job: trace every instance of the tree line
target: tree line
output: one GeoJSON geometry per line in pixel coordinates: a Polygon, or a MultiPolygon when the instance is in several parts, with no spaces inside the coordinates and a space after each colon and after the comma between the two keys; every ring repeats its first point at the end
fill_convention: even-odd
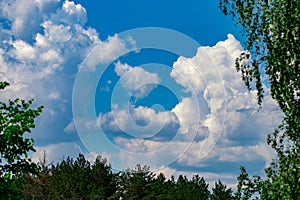
{"type": "Polygon", "coordinates": [[[45,199],[50,200],[67,199],[82,200],[86,199],[90,200],[95,199],[109,199],[140,200],[144,199],[155,200],[181,200],[185,199],[194,200],[205,200],[209,199],[216,200],[234,199],[233,191],[220,181],[216,182],[211,192],[208,185],[202,176],[194,175],[190,180],[186,176],[180,175],[176,180],[172,175],[171,179],[167,179],[163,173],[156,175],[152,172],[148,166],[136,165],[135,169],[129,169],[119,172],[113,172],[111,166],[106,159],[98,156],[93,163],[89,161],[80,153],[76,159],[68,157],[59,163],[48,165],[44,154],[37,165],[39,172],[34,174],[30,173],[14,174],[6,183],[1,185],[1,199],[45,199]]]}

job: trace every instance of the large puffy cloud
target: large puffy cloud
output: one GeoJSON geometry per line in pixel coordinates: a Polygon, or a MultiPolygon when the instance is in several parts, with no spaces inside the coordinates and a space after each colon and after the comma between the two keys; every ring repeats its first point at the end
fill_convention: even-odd
{"type": "Polygon", "coordinates": [[[62,7],[62,8],[58,13],[58,17],[61,17],[64,22],[68,24],[78,24],[83,25],[86,23],[87,19],[86,11],[84,7],[83,6],[79,4],[75,4],[74,2],[66,0],[62,7]]]}
{"type": "Polygon", "coordinates": [[[1,17],[5,19],[7,24],[10,24],[11,28],[9,30],[12,34],[18,37],[23,40],[27,41],[31,41],[38,30],[41,30],[40,24],[43,20],[44,17],[49,17],[50,13],[54,12],[58,7],[59,9],[60,0],[56,0],[52,1],[48,0],[37,0],[39,1],[31,0],[26,1],[18,0],[5,0],[0,2],[1,12],[1,17]]]}
{"type": "MultiPolygon", "coordinates": [[[[232,35],[228,35],[228,39],[218,43],[212,47],[200,47],[194,57],[190,58],[181,57],[174,63],[174,67],[171,76],[188,90],[193,89],[200,95],[205,98],[198,104],[206,104],[209,110],[205,118],[199,122],[208,127],[208,138],[202,141],[193,143],[190,148],[178,161],[181,165],[196,166],[200,166],[204,163],[203,159],[207,158],[214,157],[214,153],[210,154],[202,154],[207,150],[217,152],[221,155],[213,161],[222,161],[226,155],[237,155],[234,161],[238,162],[244,159],[259,159],[265,162],[271,157],[272,153],[265,143],[266,135],[271,132],[280,122],[282,115],[276,104],[269,95],[268,88],[265,88],[266,96],[263,108],[258,110],[255,90],[250,92],[246,88],[239,75],[235,70],[234,65],[235,59],[242,51],[241,45],[232,35]],[[253,151],[258,144],[260,148],[256,151],[253,151]],[[240,149],[244,149],[243,153],[240,149]],[[202,79],[202,81],[197,80],[202,79]]],[[[181,125],[192,126],[182,120],[181,125]]],[[[186,105],[184,109],[192,110],[193,108],[186,105]]]]}
{"type": "MultiPolygon", "coordinates": [[[[241,45],[232,35],[228,35],[228,39],[218,43],[212,47],[200,47],[194,57],[188,58],[180,57],[174,65],[171,75],[178,83],[182,85],[188,90],[193,89],[196,93],[204,98],[198,104],[206,104],[210,111],[203,115],[219,118],[220,126],[222,126],[222,121],[226,121],[223,128],[223,134],[237,134],[237,132],[245,132],[247,130],[238,130],[237,127],[241,124],[250,124],[244,122],[248,120],[252,122],[252,124],[259,124],[259,128],[254,131],[258,136],[265,131],[270,131],[280,119],[280,115],[275,102],[268,95],[268,89],[265,87],[266,91],[265,107],[258,112],[258,108],[256,98],[256,90],[249,92],[244,85],[240,77],[239,73],[236,72],[234,66],[235,59],[242,51],[241,45]],[[269,118],[262,121],[267,114],[271,114],[269,118]],[[258,129],[265,127],[263,131],[258,129]]],[[[216,123],[210,123],[209,127],[211,130],[216,123]]],[[[184,108],[191,110],[187,104],[184,108]]]]}
{"type": "MultiPolygon", "coordinates": [[[[85,9],[79,4],[69,1],[64,1],[61,6],[60,1],[48,1],[46,0],[25,2],[16,0],[12,1],[1,1],[2,9],[2,17],[11,22],[12,26],[6,26],[2,25],[0,31],[7,33],[0,46],[0,50],[1,65],[0,78],[11,83],[10,90],[17,85],[22,85],[23,90],[27,88],[26,95],[20,97],[25,98],[37,96],[38,92],[41,92],[43,87],[49,86],[49,80],[52,81],[58,77],[62,79],[63,74],[57,72],[64,71],[71,73],[76,73],[78,66],[86,57],[92,50],[97,49],[95,57],[101,60],[97,62],[105,62],[102,60],[114,58],[115,55],[126,50],[125,44],[117,36],[109,37],[107,41],[101,41],[96,30],[92,28],[86,28],[85,25],[87,14],[85,9]],[[26,40],[20,36],[25,36],[23,28],[20,27],[20,33],[15,33],[14,28],[14,24],[19,18],[23,19],[22,26],[30,28],[32,41],[26,40]],[[39,20],[37,21],[31,20],[31,23],[38,24],[39,28],[35,29],[31,26],[26,25],[28,17],[39,20]],[[21,13],[11,11],[16,9],[22,9],[21,13]],[[32,12],[32,7],[38,10],[37,12],[32,12]],[[38,87],[34,82],[39,81],[38,87]]],[[[49,88],[45,89],[49,93],[49,88]]],[[[42,97],[48,95],[39,95],[42,97]]]]}
{"type": "MultiPolygon", "coordinates": [[[[265,98],[263,107],[259,110],[257,103],[256,90],[248,91],[234,67],[235,59],[243,50],[240,44],[231,34],[228,38],[212,47],[199,47],[195,56],[191,58],[179,57],[173,66],[170,76],[179,84],[184,87],[187,93],[191,94],[191,97],[186,96],[170,111],[178,119],[177,134],[183,137],[173,137],[172,141],[163,141],[139,138],[125,138],[117,137],[114,142],[123,149],[118,156],[119,160],[124,160],[128,163],[139,163],[148,164],[157,169],[172,163],[164,163],[168,157],[178,158],[171,171],[176,174],[176,168],[198,170],[217,175],[221,170],[230,175],[225,182],[232,184],[238,173],[239,167],[242,163],[249,165],[251,171],[262,172],[262,168],[270,161],[274,153],[265,143],[267,134],[272,132],[282,119],[282,115],[275,101],[269,96],[269,89],[265,86],[265,98]],[[142,158],[134,154],[128,154],[127,151],[143,154],[142,158]],[[159,156],[155,157],[152,152],[159,151],[159,156]],[[193,103],[193,93],[198,101],[193,103]],[[173,144],[168,149],[164,149],[169,143],[173,144]],[[222,166],[233,166],[224,170],[222,166]],[[192,135],[193,140],[189,140],[192,135]],[[195,134],[191,134],[194,130],[195,134]]],[[[124,118],[129,117],[130,112],[123,116],[116,112],[114,116],[112,112],[102,116],[102,125],[116,127],[115,118],[120,118],[123,126],[130,126],[124,118]]],[[[118,69],[117,73],[125,73],[129,67],[122,64],[118,69]]],[[[143,117],[148,112],[142,111],[143,117]]],[[[123,114],[127,112],[123,110],[123,114]]]]}
{"type": "MultiPolygon", "coordinates": [[[[72,12],[65,12],[65,16],[55,17],[61,12],[72,2],[65,1],[61,8],[55,1],[27,1],[23,7],[24,1],[2,1],[4,17],[12,22],[12,27],[2,27],[2,29],[11,30],[10,37],[5,40],[1,46],[1,64],[8,67],[1,68],[1,74],[6,74],[0,77],[0,78],[11,83],[11,89],[18,85],[23,84],[22,88],[26,90],[27,95],[18,96],[24,98],[33,97],[37,97],[38,93],[42,91],[47,83],[47,79],[65,68],[72,68],[76,69],[76,66],[69,66],[71,60],[77,60],[78,64],[86,53],[99,39],[95,37],[96,31],[92,29],[86,29],[75,24],[66,24],[62,21],[64,17],[77,19],[74,15],[78,12],[86,15],[85,11],[76,9],[72,12]],[[34,40],[30,42],[20,36],[25,36],[22,26],[30,28],[34,32],[30,34],[34,40]],[[31,26],[27,25],[27,18],[31,17],[40,21],[37,22],[32,19],[30,23],[38,24],[41,28],[35,29],[31,26]],[[22,19],[22,24],[20,24],[17,33],[14,26],[19,17],[22,19]],[[55,4],[57,9],[46,9],[50,3],[55,4]],[[21,9],[23,12],[8,12],[13,9],[21,9]],[[36,8],[38,12],[32,12],[32,7],[36,8]],[[39,81],[39,88],[37,88],[36,81],[39,81]],[[10,14],[4,15],[6,13],[16,13],[10,14]]],[[[39,95],[43,97],[48,95],[39,95]]]]}
{"type": "MultiPolygon", "coordinates": [[[[1,92],[0,100],[4,100],[17,98],[28,99],[34,98],[36,101],[34,106],[40,105],[44,105],[44,109],[41,117],[37,119],[38,127],[32,131],[38,145],[65,140],[70,141],[75,139],[71,135],[67,136],[63,135],[64,129],[72,119],[71,105],[72,88],[76,72],[77,73],[79,66],[89,54],[94,53],[94,64],[101,62],[105,62],[119,54],[126,51],[126,45],[117,35],[110,37],[105,41],[101,41],[96,30],[85,25],[87,18],[86,10],[82,6],[71,1],[49,0],[30,0],[25,2],[17,0],[5,0],[0,2],[1,11],[0,36],[2,42],[0,45],[0,80],[9,82],[11,85],[1,92]]],[[[64,130],[67,132],[75,132],[70,126],[64,130]]]]}

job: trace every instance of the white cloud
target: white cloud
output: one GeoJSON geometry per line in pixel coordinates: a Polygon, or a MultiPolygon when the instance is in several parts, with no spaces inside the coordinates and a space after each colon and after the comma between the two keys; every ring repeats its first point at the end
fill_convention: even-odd
{"type": "Polygon", "coordinates": [[[124,88],[125,89],[126,89],[130,96],[134,96],[136,98],[142,98],[147,96],[157,85],[160,81],[160,80],[157,74],[149,72],[144,69],[140,67],[133,67],[127,64],[122,64],[121,62],[117,62],[115,65],[115,71],[120,78],[120,80],[119,80],[124,88]]]}
{"type": "Polygon", "coordinates": [[[52,43],[62,44],[70,40],[72,36],[71,30],[70,30],[71,28],[72,27],[61,24],[55,24],[51,21],[45,21],[42,25],[45,31],[45,39],[46,37],[48,41],[52,43]]]}
{"type": "MultiPolygon", "coordinates": [[[[6,80],[10,82],[11,86],[8,90],[19,90],[22,88],[22,92],[17,94],[19,98],[31,98],[47,96],[44,91],[47,91],[51,93],[48,82],[51,76],[64,69],[70,61],[77,60],[77,64],[83,59],[85,51],[88,51],[95,41],[95,31],[90,29],[80,28],[74,25],[68,25],[64,24],[56,17],[57,13],[41,13],[42,10],[47,11],[59,12],[64,8],[50,9],[46,9],[46,7],[52,7],[48,1],[28,1],[30,2],[17,1],[5,1],[1,3],[3,6],[2,14],[8,18],[8,20],[15,22],[22,15],[23,25],[25,26],[27,18],[31,13],[33,19],[38,19],[38,21],[31,21],[39,24],[37,25],[41,28],[35,29],[31,26],[27,26],[36,32],[30,34],[36,39],[29,43],[17,34],[14,30],[14,26],[11,27],[11,38],[17,38],[13,40],[8,38],[0,45],[1,53],[1,65],[6,67],[1,67],[0,74],[1,80],[6,80]],[[23,12],[8,12],[13,14],[6,13],[13,9],[21,9],[23,12]],[[38,11],[32,13],[32,8],[29,8],[28,5],[36,8],[38,11]],[[37,18],[33,17],[38,14],[37,18]],[[38,80],[39,84],[35,84],[38,80]]],[[[52,3],[54,7],[59,5],[53,1],[52,3]]],[[[70,4],[70,2],[65,2],[62,7],[66,4],[70,4]]],[[[13,93],[6,90],[5,93],[13,93]]],[[[10,94],[8,98],[13,98],[10,94]]],[[[22,31],[19,34],[24,35],[22,31]]],[[[76,65],[72,67],[76,69],[76,65]]],[[[21,30],[21,24],[19,28],[21,30]]]]}
{"type": "MultiPolygon", "coordinates": [[[[11,85],[7,90],[3,91],[1,98],[4,99],[17,97],[26,99],[35,98],[40,103],[47,107],[51,106],[48,98],[53,99],[53,94],[59,90],[66,90],[61,83],[65,82],[69,77],[69,82],[73,82],[70,74],[68,78],[62,71],[76,72],[78,66],[95,46],[99,45],[102,47],[97,49],[97,55],[98,59],[103,60],[114,58],[117,53],[126,51],[125,45],[117,36],[111,37],[106,41],[101,41],[96,30],[91,28],[85,28],[86,16],[86,11],[82,6],[71,1],[66,1],[61,4],[57,1],[40,0],[36,1],[30,0],[25,2],[17,0],[5,0],[0,3],[2,7],[1,11],[1,15],[13,24],[12,27],[1,27],[1,32],[5,32],[8,35],[0,45],[0,79],[8,81],[11,85]],[[30,39],[23,37],[25,33],[30,32],[30,39]]],[[[60,100],[65,101],[66,97],[71,95],[64,93],[60,93],[60,100]]],[[[67,89],[71,92],[71,88],[67,89]]]]}
{"type": "Polygon", "coordinates": [[[184,134],[186,134],[190,132],[194,132],[198,130],[200,117],[199,111],[200,112],[197,108],[198,106],[197,102],[194,101],[190,98],[185,98],[175,106],[176,107],[172,109],[172,112],[174,112],[178,118],[180,123],[180,127],[179,131],[184,134]]]}
{"type": "MultiPolygon", "coordinates": [[[[117,35],[110,37],[105,41],[101,41],[98,32],[94,29],[85,25],[87,18],[86,10],[82,6],[71,1],[49,0],[30,0],[26,1],[14,0],[4,0],[0,2],[0,16],[5,23],[0,23],[0,37],[1,41],[0,46],[0,80],[9,82],[11,85],[1,92],[0,100],[15,99],[15,98],[28,99],[35,98],[34,106],[43,105],[44,109],[40,117],[36,120],[37,126],[33,131],[33,135],[38,144],[46,144],[54,138],[64,138],[70,141],[70,137],[63,134],[76,131],[73,123],[68,124],[69,120],[72,116],[71,109],[72,88],[74,80],[74,76],[86,57],[94,59],[103,63],[127,51],[126,42],[122,41],[117,35]],[[94,53],[94,57],[89,56],[90,52],[94,53]]],[[[84,126],[88,128],[97,126],[96,122],[84,121],[84,126]]],[[[66,149],[65,156],[70,153],[66,149]]],[[[75,152],[70,150],[71,154],[75,152]]]]}
{"type": "MultiPolygon", "coordinates": [[[[257,98],[255,90],[249,92],[240,78],[240,74],[235,71],[234,63],[236,58],[242,50],[240,43],[231,35],[228,35],[228,39],[218,43],[212,47],[199,47],[197,53],[194,57],[190,58],[179,57],[173,66],[170,76],[174,78],[176,82],[182,86],[197,98],[196,102],[190,97],[186,97],[180,100],[178,104],[170,111],[164,111],[174,113],[174,117],[178,120],[178,135],[188,134],[185,138],[181,137],[177,137],[171,141],[162,141],[146,140],[142,138],[127,139],[118,137],[114,142],[125,152],[120,152],[119,158],[127,163],[142,163],[149,164],[155,168],[159,168],[164,161],[168,160],[168,157],[179,158],[177,162],[179,165],[193,167],[203,167],[209,164],[225,162],[237,163],[242,162],[255,162],[259,161],[267,163],[271,158],[273,154],[271,150],[265,145],[266,135],[271,132],[280,122],[282,115],[277,105],[269,95],[268,89],[266,87],[266,96],[263,108],[258,112],[257,98]],[[192,131],[196,131],[195,140],[192,144],[190,139],[192,131]],[[155,157],[153,153],[155,149],[160,151],[159,157],[155,157]],[[126,154],[126,151],[139,154],[126,154]],[[171,143],[170,148],[163,149],[171,143]],[[190,145],[188,149],[185,148],[190,145]]],[[[115,109],[119,106],[114,106],[115,111],[100,116],[102,126],[111,127],[111,130],[118,131],[120,127],[127,133],[133,131],[137,132],[144,129],[135,125],[139,123],[138,119],[148,122],[152,117],[161,120],[157,115],[152,114],[150,108],[140,107],[131,109],[115,109]],[[130,117],[133,121],[127,121],[130,117]],[[137,129],[132,129],[132,127],[137,127],[137,129]]],[[[125,64],[117,63],[115,70],[117,74],[124,76],[128,71],[133,70],[131,66],[125,64]]],[[[165,115],[163,120],[173,115],[165,115]]],[[[128,79],[136,77],[129,76],[128,79]]]]}
{"type": "Polygon", "coordinates": [[[99,155],[97,153],[93,152],[89,152],[85,154],[85,159],[92,163],[96,160],[99,155]]]}
{"type": "Polygon", "coordinates": [[[241,144],[236,146],[224,145],[217,145],[212,148],[210,152],[205,152],[207,148],[202,142],[194,142],[184,154],[178,159],[178,163],[185,166],[191,166],[196,168],[198,167],[200,168],[204,166],[208,166],[214,163],[214,165],[218,165],[218,163],[226,162],[231,163],[236,163],[239,165],[244,162],[254,162],[261,161],[267,165],[271,160],[274,156],[274,151],[263,141],[259,142],[259,143],[251,145],[243,145],[241,144]]]}
{"type": "Polygon", "coordinates": [[[49,12],[54,11],[61,1],[62,0],[35,0],[36,3],[40,11],[40,12],[45,13],[51,13],[49,12]]]}
{"type": "MultiPolygon", "coordinates": [[[[80,66],[81,69],[95,71],[95,70],[99,64],[110,64],[107,62],[111,62],[128,51],[128,47],[126,47],[126,42],[131,42],[129,41],[123,41],[123,40],[119,38],[117,34],[113,35],[115,36],[109,36],[107,40],[108,41],[98,41],[93,47],[90,51],[83,63],[80,66]]],[[[130,46],[129,49],[131,48],[130,46]]]]}
{"type": "MultiPolygon", "coordinates": [[[[213,47],[199,47],[197,54],[191,58],[184,58],[180,57],[174,64],[174,68],[170,75],[179,83],[189,90],[190,86],[197,91],[197,95],[203,96],[204,103],[202,99],[199,104],[206,103],[209,109],[208,113],[204,112],[206,117],[201,119],[200,124],[208,128],[208,136],[205,140],[193,143],[191,146],[179,160],[180,164],[192,166],[200,166],[207,155],[207,159],[214,157],[215,153],[207,154],[212,150],[228,158],[228,161],[234,161],[236,162],[244,160],[259,159],[267,161],[273,155],[269,148],[261,143],[265,143],[266,135],[271,132],[280,122],[282,115],[278,109],[277,105],[271,98],[267,91],[264,106],[258,113],[256,91],[247,91],[239,75],[235,70],[234,63],[236,58],[242,50],[241,45],[232,35],[228,35],[228,39],[218,43],[213,47]],[[199,81],[199,77],[195,80],[198,73],[204,81],[199,81]],[[219,142],[215,145],[219,139],[219,142]]],[[[190,127],[192,124],[187,123],[193,112],[189,111],[194,108],[187,104],[183,107],[189,115],[185,115],[186,122],[180,120],[182,126],[190,127]]],[[[221,155],[218,160],[223,160],[221,155]]]]}
{"type": "Polygon", "coordinates": [[[268,146],[264,143],[260,143],[252,146],[237,146],[225,147],[221,147],[215,150],[214,152],[220,161],[237,162],[241,160],[248,161],[252,161],[259,160],[263,159],[267,161],[266,163],[270,161],[275,156],[275,152],[268,146]]]}
{"type": "Polygon", "coordinates": [[[35,54],[35,50],[32,46],[21,40],[18,40],[12,43],[12,44],[14,48],[15,52],[16,58],[22,60],[31,60],[36,58],[35,54]]]}
{"type": "Polygon", "coordinates": [[[78,4],[76,4],[72,1],[66,0],[63,5],[61,11],[61,13],[59,13],[59,17],[62,17],[61,21],[62,20],[67,23],[69,24],[73,24],[80,23],[78,24],[83,25],[86,23],[87,19],[87,15],[86,10],[82,5],[78,4]]]}
{"type": "Polygon", "coordinates": [[[40,1],[32,0],[23,1],[21,0],[3,0],[0,4],[1,10],[0,15],[5,19],[11,22],[11,27],[10,32],[14,35],[23,40],[27,41],[31,41],[36,32],[40,29],[40,24],[45,17],[49,17],[50,13],[55,12],[55,10],[59,8],[59,4],[60,0],[52,0],[54,1],[44,0],[45,1],[39,0],[40,1]]]}
{"type": "Polygon", "coordinates": [[[141,106],[135,107],[129,105],[129,109],[123,108],[118,108],[116,105],[111,112],[104,114],[100,114],[98,120],[99,120],[99,124],[103,127],[106,132],[113,131],[122,131],[130,135],[141,138],[145,138],[154,136],[167,127],[174,127],[172,131],[176,132],[176,129],[178,122],[176,115],[172,112],[167,111],[163,112],[155,112],[153,109],[141,106]]]}
{"type": "Polygon", "coordinates": [[[64,128],[64,131],[67,133],[71,133],[76,131],[76,130],[73,120],[64,128]]]}
{"type": "MultiPolygon", "coordinates": [[[[155,151],[163,147],[163,146],[167,144],[164,142],[157,142],[149,140],[146,140],[142,138],[129,139],[125,139],[120,137],[118,137],[115,139],[115,143],[123,149],[123,150],[135,153],[145,153],[155,151]]],[[[139,161],[136,159],[135,160],[132,164],[136,163],[137,165],[139,161]]],[[[130,159],[134,159],[134,157],[130,159]]]]}
{"type": "Polygon", "coordinates": [[[205,87],[206,82],[201,75],[197,68],[194,64],[190,62],[190,60],[183,57],[179,57],[175,63],[173,65],[173,69],[170,74],[173,79],[179,84],[181,85],[188,91],[197,93],[205,87]]]}
{"type": "Polygon", "coordinates": [[[122,62],[117,62],[115,65],[115,72],[116,72],[118,76],[123,76],[126,72],[130,71],[133,67],[132,67],[129,65],[125,63],[125,64],[120,63],[122,62]]]}

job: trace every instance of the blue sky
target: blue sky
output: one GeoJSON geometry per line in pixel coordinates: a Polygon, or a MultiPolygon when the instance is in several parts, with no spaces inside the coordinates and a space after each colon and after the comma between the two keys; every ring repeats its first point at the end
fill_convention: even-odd
{"type": "Polygon", "coordinates": [[[101,39],[106,39],[108,35],[112,35],[126,30],[141,27],[160,27],[169,28],[187,34],[191,37],[196,40],[202,45],[213,45],[219,41],[226,39],[227,33],[233,33],[238,39],[242,39],[238,31],[230,17],[224,17],[224,16],[218,7],[218,1],[203,1],[189,0],[184,2],[167,0],[163,1],[156,0],[151,2],[140,1],[136,0],[128,1],[88,2],[90,1],[79,0],[74,2],[81,3],[87,10],[88,21],[87,25],[91,26],[99,30],[101,39]]]}
{"type": "Polygon", "coordinates": [[[69,155],[75,157],[81,152],[89,159],[94,159],[97,154],[101,154],[111,162],[114,169],[119,170],[134,166],[139,163],[148,165],[154,170],[164,173],[168,176],[182,174],[189,176],[198,173],[211,183],[220,179],[231,186],[235,184],[240,165],[245,165],[251,173],[261,174],[264,168],[273,156],[273,152],[265,145],[266,137],[280,121],[281,114],[275,102],[270,98],[267,87],[263,108],[257,113],[256,91],[247,91],[234,67],[234,60],[243,51],[241,34],[231,19],[224,16],[218,8],[218,1],[137,1],[91,1],[29,0],[25,2],[20,0],[3,0],[0,4],[0,80],[9,81],[12,85],[0,94],[0,100],[19,97],[26,99],[35,98],[35,106],[44,104],[44,112],[37,120],[37,125],[32,134],[35,139],[37,152],[32,154],[33,160],[38,161],[41,152],[46,149],[48,161],[58,161],[69,155]]]}

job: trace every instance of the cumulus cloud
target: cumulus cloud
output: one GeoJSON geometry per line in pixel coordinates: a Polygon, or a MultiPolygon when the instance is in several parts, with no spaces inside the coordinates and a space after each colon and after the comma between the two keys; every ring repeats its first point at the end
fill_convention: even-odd
{"type": "Polygon", "coordinates": [[[5,0],[0,2],[1,11],[0,16],[5,19],[10,26],[9,32],[14,35],[23,40],[27,41],[32,41],[33,38],[37,31],[41,30],[40,24],[46,16],[47,17],[58,8],[59,8],[60,0],[48,1],[50,0],[41,0],[37,1],[33,0],[24,1],[20,0],[5,0]]]}
{"type": "Polygon", "coordinates": [[[178,121],[177,116],[172,112],[167,111],[161,112],[155,112],[153,109],[146,107],[141,106],[135,107],[130,104],[128,109],[124,108],[120,108],[116,106],[114,108],[110,113],[100,114],[98,119],[99,123],[103,128],[105,132],[118,131],[118,132],[122,131],[132,136],[142,138],[146,138],[153,137],[163,131],[170,131],[169,135],[173,132],[177,133],[178,121]]]}
{"type": "Polygon", "coordinates": [[[107,40],[108,41],[99,41],[90,51],[85,60],[81,63],[80,67],[82,70],[91,71],[95,71],[99,64],[108,64],[117,58],[121,55],[125,54],[130,49],[134,48],[135,46],[129,44],[129,48],[128,46],[128,42],[131,43],[131,39],[129,39],[123,40],[119,38],[117,34],[113,35],[115,36],[109,36],[107,40]]]}
{"type": "MultiPolygon", "coordinates": [[[[161,120],[165,120],[169,117],[177,118],[176,136],[169,140],[162,141],[142,138],[127,138],[117,137],[114,142],[119,147],[125,151],[120,151],[119,158],[127,163],[148,163],[156,169],[160,168],[170,157],[178,159],[175,163],[180,166],[202,170],[217,174],[220,169],[209,166],[213,165],[222,167],[227,162],[239,166],[241,162],[247,162],[251,164],[252,168],[265,166],[274,154],[265,143],[266,137],[280,122],[282,115],[275,101],[272,100],[266,87],[266,96],[263,108],[258,111],[257,99],[255,90],[249,92],[242,81],[234,66],[235,59],[243,50],[240,44],[231,34],[227,39],[218,43],[212,47],[199,47],[196,55],[190,58],[180,57],[174,64],[170,76],[191,95],[183,97],[173,109],[163,112],[168,114],[162,119],[156,114],[149,108],[143,107],[124,109],[118,109],[117,105],[113,106],[116,110],[99,116],[103,127],[111,127],[111,131],[120,131],[121,126],[126,133],[144,131],[138,124],[148,123],[152,118],[161,120]],[[155,149],[159,152],[159,156],[155,156],[155,149]],[[129,154],[125,152],[132,152],[136,154],[129,154]],[[131,127],[137,127],[136,131],[131,127]],[[255,165],[258,162],[263,164],[255,165]],[[164,149],[165,145],[169,147],[164,149]]],[[[115,70],[118,75],[124,75],[133,68],[129,65],[117,63],[115,70]]],[[[233,169],[225,173],[231,173],[233,169]]],[[[128,79],[136,77],[129,76],[128,79]]],[[[238,173],[238,168],[234,173],[238,173]]]]}
{"type": "Polygon", "coordinates": [[[144,69],[140,67],[133,67],[127,64],[122,64],[121,62],[117,62],[115,65],[115,71],[120,78],[120,80],[119,80],[124,88],[128,91],[130,96],[131,95],[137,98],[142,98],[147,96],[157,85],[160,81],[160,80],[157,74],[149,72],[144,69]]]}
{"type": "Polygon", "coordinates": [[[82,5],[78,4],[76,4],[72,1],[66,0],[63,5],[61,10],[58,13],[58,17],[64,22],[68,24],[78,24],[83,25],[86,23],[87,19],[87,15],[86,10],[82,5]]]}
{"type": "Polygon", "coordinates": [[[178,118],[180,123],[180,127],[179,131],[184,134],[186,134],[190,132],[196,132],[199,126],[200,114],[199,115],[200,111],[196,108],[198,107],[197,101],[196,103],[194,99],[194,103],[191,98],[183,98],[182,101],[177,104],[172,110],[176,115],[178,118]]]}
{"type": "MultiPolygon", "coordinates": [[[[67,67],[68,61],[77,59],[83,56],[85,51],[94,44],[94,38],[89,37],[94,34],[86,34],[89,32],[96,32],[82,28],[80,29],[72,25],[65,25],[59,18],[55,17],[69,2],[66,0],[60,9],[56,1],[31,1],[27,2],[19,1],[4,1],[0,3],[3,5],[2,14],[7,20],[12,21],[12,27],[3,27],[1,28],[10,31],[10,35],[1,45],[1,65],[8,66],[1,68],[0,78],[11,83],[10,89],[15,90],[14,87],[21,87],[15,85],[22,85],[22,88],[27,95],[18,96],[22,98],[36,97],[43,90],[49,90],[49,88],[45,89],[48,79],[59,71],[67,67]],[[23,38],[28,28],[35,32],[30,33],[33,41],[27,40],[23,38]],[[28,25],[29,21],[35,25],[38,24],[39,28],[35,29],[34,26],[28,25]],[[19,8],[23,12],[16,12],[19,8]],[[50,7],[56,7],[56,9],[50,9],[50,7]],[[80,47],[80,43],[86,44],[80,47]],[[35,20],[28,20],[29,17],[35,20]],[[33,8],[38,11],[32,11],[33,8]],[[39,81],[38,87],[36,81],[39,81]]],[[[65,15],[70,15],[70,12],[66,12],[65,15]]],[[[43,97],[48,95],[39,95],[43,97]]],[[[76,14],[75,11],[71,14],[76,14]]]]}
{"type": "MultiPolygon", "coordinates": [[[[87,16],[86,10],[82,6],[71,1],[65,1],[61,4],[60,1],[50,1],[44,0],[36,1],[30,0],[26,2],[15,0],[6,0],[1,2],[2,7],[1,12],[1,16],[5,19],[11,22],[11,26],[1,26],[1,32],[5,32],[7,37],[3,38],[3,42],[0,45],[1,66],[0,73],[1,80],[5,80],[11,83],[10,89],[22,87],[26,95],[18,97],[27,98],[36,97],[41,90],[45,90],[49,91],[49,88],[45,89],[49,84],[49,80],[57,79],[64,75],[56,75],[62,71],[67,71],[75,73],[79,64],[84,61],[88,54],[95,53],[94,59],[102,62],[113,58],[121,52],[126,52],[126,47],[124,43],[117,35],[109,37],[107,41],[101,41],[96,30],[92,28],[86,28],[85,24],[87,16]],[[27,34],[23,32],[30,32],[31,40],[21,37],[27,34]],[[36,81],[40,81],[37,87],[36,81]],[[35,26],[29,24],[27,23],[33,23],[35,26]],[[38,24],[38,29],[34,27],[38,24]],[[16,10],[22,10],[17,13],[16,10]]],[[[41,96],[49,96],[47,95],[38,95],[41,96]]],[[[86,61],[88,63],[93,61],[86,61]]]]}
{"type": "MultiPolygon", "coordinates": [[[[239,75],[235,70],[234,65],[235,58],[241,53],[242,49],[240,44],[232,35],[228,35],[228,39],[218,43],[212,47],[199,47],[196,55],[191,58],[184,58],[180,57],[174,65],[171,75],[177,82],[189,90],[190,86],[200,95],[205,99],[199,103],[206,103],[209,109],[209,111],[199,123],[208,127],[208,138],[202,141],[193,143],[188,151],[187,150],[179,160],[179,162],[184,165],[194,166],[201,165],[202,162],[200,158],[213,157],[213,154],[202,154],[208,149],[217,151],[223,155],[236,155],[235,162],[245,159],[256,158],[267,161],[272,154],[269,149],[262,143],[266,140],[266,135],[271,132],[280,122],[282,115],[278,109],[276,102],[274,102],[267,91],[264,106],[259,112],[258,109],[255,90],[250,92],[245,87],[239,75]],[[200,76],[195,81],[195,75],[197,78],[197,71],[200,76]],[[259,143],[259,151],[255,150],[259,143]],[[244,149],[242,154],[239,149],[244,149]],[[216,140],[219,143],[215,146],[216,140]],[[199,81],[202,77],[203,82],[199,81]],[[244,154],[244,157],[236,154],[240,155],[244,154]]],[[[192,110],[192,107],[187,104],[183,107],[188,110],[192,110]]],[[[184,123],[188,127],[192,126],[181,120],[181,127],[184,123]]],[[[223,160],[221,156],[216,160],[223,160]]]]}
{"type": "MultiPolygon", "coordinates": [[[[34,98],[35,102],[34,106],[41,105],[45,107],[42,114],[37,121],[37,128],[33,129],[33,134],[38,144],[46,144],[63,140],[70,140],[70,137],[64,136],[64,133],[74,132],[75,129],[72,123],[66,126],[72,117],[71,109],[72,85],[74,81],[74,76],[80,67],[87,63],[106,62],[127,50],[126,42],[122,41],[117,35],[110,37],[105,41],[100,40],[98,32],[94,29],[86,26],[87,16],[86,10],[83,6],[72,1],[50,0],[30,0],[26,1],[14,0],[4,0],[0,2],[0,15],[1,19],[0,28],[0,38],[2,42],[0,44],[0,80],[9,82],[11,85],[1,92],[0,100],[14,99],[15,98],[29,99],[34,98]],[[87,56],[91,60],[84,60],[87,56]]],[[[97,123],[84,123],[88,126],[94,125],[97,123]]]]}

